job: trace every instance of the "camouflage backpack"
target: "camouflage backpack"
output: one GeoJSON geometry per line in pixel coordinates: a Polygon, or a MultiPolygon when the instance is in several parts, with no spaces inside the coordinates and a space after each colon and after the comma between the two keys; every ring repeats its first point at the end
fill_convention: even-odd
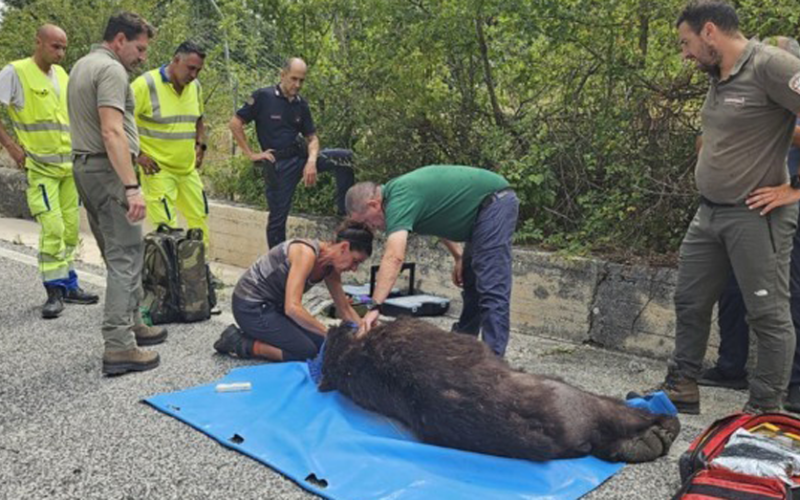
{"type": "Polygon", "coordinates": [[[144,294],[142,305],[148,312],[153,324],[202,321],[209,318],[211,309],[216,305],[215,293],[209,282],[209,272],[205,257],[202,230],[193,228],[187,232],[182,229],[174,229],[162,224],[157,230],[145,236],[144,243],[144,265],[142,275],[142,283],[144,294]]]}

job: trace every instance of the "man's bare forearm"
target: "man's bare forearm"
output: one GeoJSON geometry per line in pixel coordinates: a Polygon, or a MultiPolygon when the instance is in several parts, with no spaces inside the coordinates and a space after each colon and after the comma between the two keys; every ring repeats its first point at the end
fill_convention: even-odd
{"type": "Polygon", "coordinates": [[[308,147],[308,162],[316,162],[319,154],[320,144],[319,139],[315,134],[309,138],[308,147]]]}
{"type": "Polygon", "coordinates": [[[202,117],[197,120],[196,125],[196,143],[205,143],[205,127],[204,122],[202,117]]]}
{"type": "Polygon", "coordinates": [[[123,130],[120,130],[116,133],[103,133],[103,139],[109,159],[115,171],[124,185],[134,185],[138,183],[132,161],[132,158],[126,137],[123,130]]]}
{"type": "Polygon", "coordinates": [[[440,238],[441,243],[446,247],[451,254],[453,258],[457,260],[461,258],[463,253],[460,245],[450,240],[444,238],[440,238]]]}
{"type": "Polygon", "coordinates": [[[0,122],[0,143],[6,150],[13,146],[17,144],[11,136],[6,130],[4,126],[0,122]]]}
{"type": "Polygon", "coordinates": [[[244,154],[250,157],[253,153],[253,152],[249,145],[244,130],[243,122],[236,116],[234,116],[229,123],[229,128],[231,131],[237,144],[244,154]]]}
{"type": "Polygon", "coordinates": [[[387,253],[383,258],[380,265],[379,271],[377,275],[375,289],[372,296],[374,302],[381,303],[387,299],[390,294],[393,287],[402,268],[403,260],[395,257],[387,253]]]}

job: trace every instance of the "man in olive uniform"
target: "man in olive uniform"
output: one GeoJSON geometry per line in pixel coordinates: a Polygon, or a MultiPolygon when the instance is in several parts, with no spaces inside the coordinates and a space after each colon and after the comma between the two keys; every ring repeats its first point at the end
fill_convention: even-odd
{"type": "Polygon", "coordinates": [[[143,325],[138,307],[141,297],[141,274],[143,263],[143,244],[141,223],[145,216],[145,202],[137,179],[134,160],[139,152],[139,141],[134,116],[134,100],[127,72],[145,60],[149,41],[154,35],[154,29],[137,14],[123,12],[110,18],[105,31],[102,45],[96,46],[72,68],[68,93],[75,180],[93,232],[105,260],[107,271],[107,282],[104,315],[101,329],[104,336],[103,373],[111,375],[154,369],[159,363],[159,354],[137,347],[163,342],[167,335],[166,330],[143,325]]]}
{"type": "Polygon", "coordinates": [[[665,391],[681,413],[700,413],[700,395],[697,384],[708,342],[712,309],[733,272],[743,294],[749,326],[758,339],[757,365],[750,382],[750,397],[743,411],[753,413],[780,411],[782,397],[788,382],[795,346],[795,336],[790,311],[789,288],[789,260],[798,218],[800,179],[795,175],[790,182],[786,167],[786,159],[800,106],[800,61],[784,50],[745,38],[739,29],[739,19],[732,5],[716,0],[702,0],[689,3],[679,16],[676,25],[684,59],[692,61],[710,76],[709,90],[702,108],[703,145],[698,156],[695,175],[701,202],[681,245],[675,296],[676,322],[676,343],[666,378],[659,388],[665,391]]]}
{"type": "Polygon", "coordinates": [[[73,267],[73,255],[78,242],[79,222],[78,197],[72,174],[72,169],[69,121],[67,110],[67,72],[57,64],[63,60],[67,44],[67,36],[61,28],[48,24],[37,30],[35,51],[32,57],[12,62],[0,72],[0,103],[7,105],[18,143],[12,139],[0,123],[0,142],[19,167],[26,170],[28,182],[27,199],[31,213],[41,226],[39,246],[39,270],[48,296],[41,312],[43,318],[55,318],[64,310],[64,303],[93,304],[99,300],[97,295],[85,292],[79,286],[77,275],[73,267]]]}

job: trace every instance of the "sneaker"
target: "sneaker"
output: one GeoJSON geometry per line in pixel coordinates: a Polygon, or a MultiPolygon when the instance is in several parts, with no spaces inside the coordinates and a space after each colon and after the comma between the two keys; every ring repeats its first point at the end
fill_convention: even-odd
{"type": "Polygon", "coordinates": [[[760,415],[766,413],[781,413],[782,411],[781,406],[773,406],[761,405],[748,401],[743,408],[742,412],[756,415],[760,415]]]}
{"type": "Polygon", "coordinates": [[[736,390],[746,390],[749,385],[746,375],[740,378],[728,378],[715,366],[704,371],[696,383],[701,386],[706,386],[726,388],[736,390]]]}
{"type": "Polygon", "coordinates": [[[167,329],[162,327],[150,326],[143,324],[139,325],[133,325],[132,330],[136,338],[137,345],[142,346],[149,346],[162,343],[167,337],[167,329]]]}
{"type": "Polygon", "coordinates": [[[99,300],[99,296],[85,291],[79,287],[68,291],[64,294],[63,301],[66,303],[82,304],[85,305],[96,304],[99,300]]]}
{"type": "Polygon", "coordinates": [[[667,375],[664,381],[656,387],[646,391],[644,395],[634,392],[629,392],[625,399],[631,399],[639,397],[644,397],[648,394],[659,391],[663,391],[675,406],[679,413],[690,414],[700,414],[700,398],[698,385],[696,380],[685,377],[670,370],[667,375]]]}
{"type": "Polygon", "coordinates": [[[160,358],[157,352],[143,350],[138,348],[135,348],[123,351],[106,351],[103,355],[103,361],[102,372],[107,375],[120,375],[128,372],[139,371],[146,371],[156,368],[160,362],[160,358]]]}
{"type": "Polygon", "coordinates": [[[63,294],[63,288],[55,286],[51,286],[49,287],[45,287],[47,292],[48,297],[42,308],[41,315],[43,319],[50,319],[57,318],[64,309],[63,294]]]}
{"type": "Polygon", "coordinates": [[[220,337],[214,344],[214,349],[219,353],[233,356],[245,359],[253,357],[254,340],[247,338],[236,325],[231,324],[223,331],[220,337]]]}
{"type": "Polygon", "coordinates": [[[783,405],[785,410],[795,413],[800,413],[800,385],[791,385],[789,387],[787,397],[783,405]]]}

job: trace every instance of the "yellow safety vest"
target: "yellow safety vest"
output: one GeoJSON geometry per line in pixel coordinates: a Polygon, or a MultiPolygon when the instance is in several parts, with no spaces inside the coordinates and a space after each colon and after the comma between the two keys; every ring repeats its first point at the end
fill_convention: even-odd
{"type": "Polygon", "coordinates": [[[169,82],[164,82],[158,68],[144,74],[134,81],[133,86],[137,101],[135,118],[139,131],[141,150],[158,164],[160,168],[179,174],[189,173],[195,166],[196,122],[202,115],[202,105],[199,82],[194,81],[185,87],[180,95],[169,82]]]}
{"type": "Polygon", "coordinates": [[[50,78],[40,69],[32,58],[11,62],[23,88],[24,104],[21,111],[11,104],[8,109],[18,139],[26,152],[26,168],[44,173],[52,172],[53,168],[69,169],[72,165],[71,154],[71,142],[67,101],[68,74],[60,65],[52,65],[59,84],[58,95],[50,78]]]}

